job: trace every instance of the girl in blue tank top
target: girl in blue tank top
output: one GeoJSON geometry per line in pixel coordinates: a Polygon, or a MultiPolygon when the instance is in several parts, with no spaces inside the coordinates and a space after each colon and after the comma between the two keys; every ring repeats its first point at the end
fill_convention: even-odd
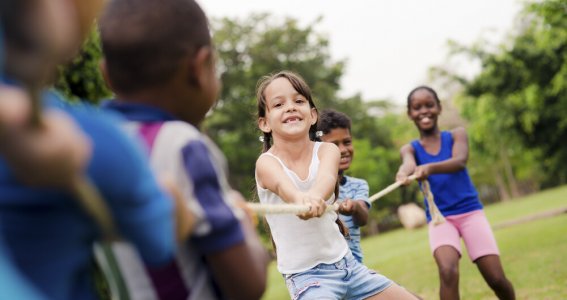
{"type": "MultiPolygon", "coordinates": [[[[429,222],[429,237],[431,249],[439,270],[441,299],[459,299],[459,277],[458,266],[461,255],[461,237],[465,244],[471,260],[476,263],[484,279],[499,299],[515,299],[513,286],[506,277],[501,264],[498,248],[489,224],[484,213],[475,188],[466,169],[466,164],[468,157],[468,142],[466,130],[461,127],[448,131],[439,131],[438,118],[442,110],[441,104],[435,91],[428,86],[419,86],[411,91],[408,97],[407,108],[408,117],[414,122],[420,134],[420,138],[400,148],[402,163],[396,176],[396,180],[409,184],[408,176],[415,175],[418,180],[428,180],[437,206],[447,221],[437,226],[429,222]]],[[[428,222],[432,219],[425,201],[428,222]]]]}

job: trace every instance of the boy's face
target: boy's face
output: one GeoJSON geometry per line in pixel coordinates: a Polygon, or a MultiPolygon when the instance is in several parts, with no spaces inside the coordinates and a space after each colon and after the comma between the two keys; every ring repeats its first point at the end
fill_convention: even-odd
{"type": "Polygon", "coordinates": [[[332,143],[338,146],[341,153],[339,168],[340,171],[346,171],[350,166],[353,158],[354,152],[354,148],[352,142],[352,138],[349,129],[343,128],[334,128],[329,133],[325,134],[321,137],[322,141],[332,143]]]}

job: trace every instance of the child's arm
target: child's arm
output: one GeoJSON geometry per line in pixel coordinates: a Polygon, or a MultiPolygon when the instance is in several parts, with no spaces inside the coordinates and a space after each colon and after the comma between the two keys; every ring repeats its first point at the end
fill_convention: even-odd
{"type": "Polygon", "coordinates": [[[465,168],[468,158],[468,140],[466,130],[462,127],[458,127],[451,131],[453,138],[452,157],[444,161],[426,164],[416,167],[414,174],[417,180],[421,180],[426,179],[430,174],[450,173],[457,172],[465,168]]]}
{"type": "MultiPolygon", "coordinates": [[[[266,250],[262,245],[252,221],[246,213],[245,216],[239,221],[245,238],[243,243],[237,244],[221,252],[210,254],[206,256],[215,278],[222,289],[225,296],[230,299],[259,299],[263,293],[265,289],[267,281],[267,267],[269,260],[266,250]],[[243,275],[243,270],[246,270],[246,276],[243,275]]],[[[245,201],[240,193],[234,191],[230,194],[237,206],[245,207],[245,201]]]]}
{"type": "Polygon", "coordinates": [[[405,185],[407,185],[411,182],[408,180],[408,176],[414,173],[417,164],[416,163],[414,154],[414,150],[411,144],[406,144],[400,149],[400,153],[402,162],[396,175],[396,181],[401,181],[405,185]]]}
{"type": "MultiPolygon", "coordinates": [[[[323,196],[318,196],[321,194],[314,194],[302,192],[298,190],[286,174],[279,162],[275,158],[264,155],[257,160],[256,167],[256,173],[260,186],[273,192],[279,196],[282,200],[291,204],[303,204],[310,205],[311,208],[309,212],[297,215],[303,219],[307,219],[320,216],[325,212],[326,206],[323,196]]],[[[337,157],[337,163],[339,160],[337,157]]]]}
{"type": "Polygon", "coordinates": [[[162,174],[158,179],[160,186],[172,197],[175,215],[175,225],[177,241],[180,243],[184,243],[190,236],[191,232],[192,232],[196,222],[196,218],[192,211],[189,208],[185,200],[174,179],[169,175],[162,174]]]}
{"type": "Polygon", "coordinates": [[[339,213],[352,216],[354,224],[358,226],[366,226],[368,219],[368,208],[367,203],[363,200],[359,200],[345,199],[339,207],[339,213]]]}
{"type": "Polygon", "coordinates": [[[340,152],[336,144],[323,142],[320,147],[318,154],[320,162],[318,172],[314,184],[311,188],[308,193],[313,196],[321,198],[325,200],[329,198],[334,192],[337,181],[340,158],[340,152]]]}
{"type": "Polygon", "coordinates": [[[353,219],[354,224],[358,226],[364,226],[367,224],[368,218],[369,213],[368,212],[370,205],[368,201],[369,191],[368,183],[362,179],[360,185],[356,189],[355,194],[352,199],[345,199],[339,207],[339,213],[346,215],[351,215],[353,219]]]}

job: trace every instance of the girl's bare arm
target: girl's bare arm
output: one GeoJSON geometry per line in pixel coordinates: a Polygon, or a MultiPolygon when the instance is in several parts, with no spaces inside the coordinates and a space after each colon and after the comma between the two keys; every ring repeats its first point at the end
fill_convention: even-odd
{"type": "Polygon", "coordinates": [[[414,150],[411,144],[406,144],[400,149],[400,153],[402,162],[396,175],[396,181],[401,181],[405,185],[411,183],[407,179],[409,175],[413,174],[416,168],[416,164],[414,150]]]}
{"type": "Polygon", "coordinates": [[[256,161],[256,173],[260,187],[270,190],[279,196],[282,200],[291,204],[303,204],[302,199],[298,195],[300,192],[289,178],[277,160],[273,157],[263,155],[256,161]]]}
{"type": "Polygon", "coordinates": [[[332,143],[322,143],[319,149],[318,155],[320,161],[319,168],[314,184],[309,191],[309,194],[315,197],[319,197],[326,200],[334,193],[335,187],[337,181],[340,157],[340,152],[337,146],[332,143]]]}

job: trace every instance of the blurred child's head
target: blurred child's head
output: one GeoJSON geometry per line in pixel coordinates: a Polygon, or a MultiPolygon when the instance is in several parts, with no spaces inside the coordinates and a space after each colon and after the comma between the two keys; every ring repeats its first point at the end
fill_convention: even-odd
{"type": "Polygon", "coordinates": [[[320,115],[318,126],[318,130],[322,132],[321,140],[325,142],[333,143],[338,146],[341,153],[341,157],[339,167],[339,171],[345,171],[350,167],[354,154],[354,150],[351,133],[351,119],[345,114],[332,109],[324,109],[320,115]]]}
{"type": "Polygon", "coordinates": [[[273,131],[277,131],[283,135],[292,135],[307,129],[310,139],[314,141],[317,124],[317,109],[313,100],[310,89],[302,77],[290,71],[282,71],[275,74],[262,77],[258,82],[257,87],[258,124],[263,133],[264,152],[268,150],[271,146],[273,131]]]}
{"type": "Polygon", "coordinates": [[[55,66],[72,58],[77,52],[90,29],[95,17],[103,5],[103,0],[2,0],[0,4],[0,27],[3,32],[5,53],[4,63],[7,75],[24,83],[37,82],[45,82],[55,70],[55,66]]]}
{"type": "Polygon", "coordinates": [[[442,110],[441,104],[436,92],[431,88],[427,86],[418,86],[409,93],[407,100],[407,112],[408,116],[416,125],[420,131],[427,131],[436,130],[438,118],[442,110]]]}
{"type": "Polygon", "coordinates": [[[219,88],[219,82],[216,75],[214,53],[206,15],[194,0],[169,0],[165,1],[145,0],[115,0],[109,3],[99,22],[104,59],[103,70],[111,88],[115,91],[120,99],[126,101],[149,102],[166,110],[179,118],[195,125],[199,124],[216,100],[219,88]]]}

